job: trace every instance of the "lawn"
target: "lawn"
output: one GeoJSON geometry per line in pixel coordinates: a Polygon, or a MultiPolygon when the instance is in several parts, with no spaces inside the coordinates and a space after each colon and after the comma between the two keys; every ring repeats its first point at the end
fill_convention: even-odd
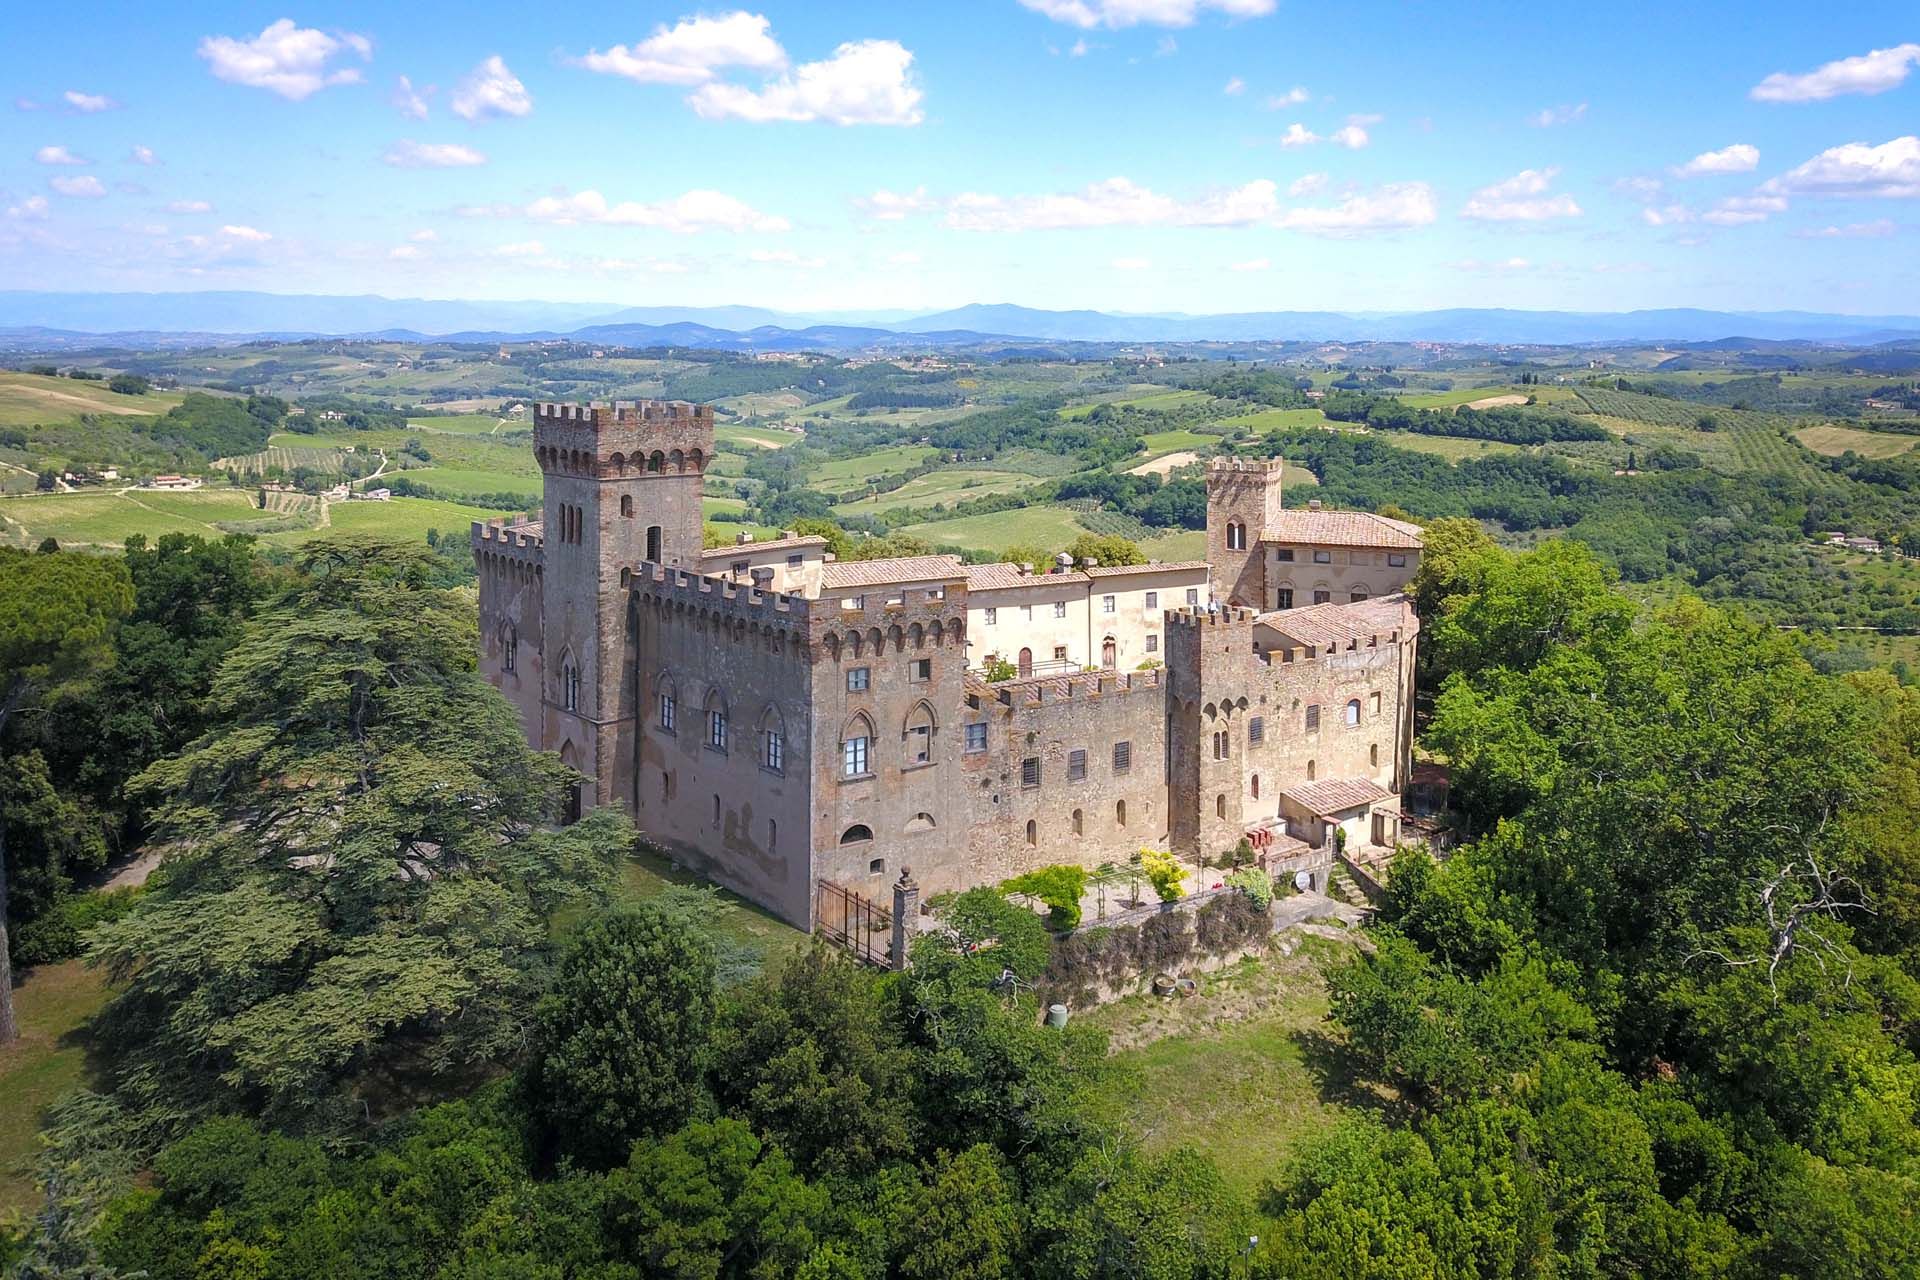
{"type": "Polygon", "coordinates": [[[1246,1194],[1256,1193],[1307,1140],[1329,1130],[1344,1114],[1336,1085],[1322,1084],[1315,1063],[1325,1058],[1322,1026],[1329,1007],[1320,965],[1346,951],[1348,943],[1289,935],[1304,943],[1291,957],[1277,953],[1199,978],[1200,994],[1174,1002],[1149,995],[1131,997],[1081,1015],[1081,1021],[1109,1032],[1113,1077],[1103,1082],[1092,1108],[1100,1120],[1130,1127],[1150,1153],[1189,1144],[1211,1155],[1229,1184],[1246,1194]]]}
{"type": "Polygon", "coordinates": [[[808,488],[833,493],[844,492],[877,476],[907,471],[937,455],[939,451],[928,446],[907,445],[880,449],[861,455],[831,460],[814,469],[807,479],[808,488]]]}
{"type": "Polygon", "coordinates": [[[868,498],[835,506],[834,511],[837,516],[871,515],[897,508],[923,507],[1014,491],[1028,486],[1032,482],[1029,477],[1010,473],[959,468],[932,472],[915,478],[899,488],[868,498]]]}
{"type": "Polygon", "coordinates": [[[437,493],[454,498],[502,493],[521,494],[528,502],[538,505],[543,491],[543,480],[539,475],[506,474],[501,472],[429,466],[390,474],[404,475],[409,481],[429,486],[437,493]]]}
{"type": "Polygon", "coordinates": [[[1188,430],[1175,430],[1150,434],[1142,437],[1142,443],[1150,457],[1178,451],[1210,449],[1220,443],[1220,437],[1188,430]]]}
{"type": "Polygon", "coordinates": [[[1243,427],[1255,434],[1286,427],[1307,426],[1327,426],[1328,421],[1318,408],[1296,408],[1292,409],[1269,409],[1222,419],[1212,425],[1221,428],[1243,427]]]}
{"type": "Polygon", "coordinates": [[[33,1208],[38,1202],[31,1171],[39,1150],[37,1139],[44,1108],[86,1081],[86,1057],[78,1031],[106,1002],[105,976],[75,960],[28,970],[14,992],[15,1011],[21,1033],[19,1041],[0,1049],[0,1210],[33,1208]]]}
{"type": "Polygon", "coordinates": [[[1815,453],[1827,456],[1836,456],[1849,451],[1870,459],[1884,459],[1910,452],[1920,441],[1920,436],[1867,431],[1829,424],[1809,427],[1796,432],[1794,437],[1815,453]]]}
{"type": "Polygon", "coordinates": [[[265,535],[263,542],[292,546],[329,533],[364,534],[404,541],[423,541],[429,529],[465,536],[473,520],[485,521],[509,513],[445,501],[414,498],[395,498],[387,502],[360,501],[329,504],[331,529],[308,528],[265,535]]]}
{"type": "Polygon", "coordinates": [[[1072,511],[1060,507],[1038,506],[907,526],[902,532],[933,544],[999,552],[1013,545],[1037,545],[1049,547],[1065,547],[1085,531],[1072,511]]]}
{"type": "Polygon", "coordinates": [[[1150,559],[1166,562],[1200,560],[1206,557],[1206,532],[1202,530],[1176,530],[1136,543],[1150,559]]]}
{"type": "Polygon", "coordinates": [[[1502,442],[1443,436],[1436,436],[1400,431],[1380,433],[1380,438],[1397,448],[1437,455],[1453,462],[1466,459],[1524,452],[1523,446],[1502,442]]]}
{"type": "Polygon", "coordinates": [[[13,372],[0,372],[0,426],[24,426],[77,419],[83,413],[142,416],[163,414],[185,398],[178,392],[154,392],[141,396],[120,395],[107,390],[104,382],[79,381],[13,372]]]}
{"type": "Polygon", "coordinates": [[[715,430],[716,443],[734,442],[769,448],[781,448],[798,441],[800,437],[794,433],[772,428],[723,424],[717,424],[715,430]]]}
{"type": "Polygon", "coordinates": [[[438,433],[470,435],[486,435],[530,427],[530,419],[523,419],[519,423],[490,414],[464,415],[413,416],[408,419],[408,426],[438,433]]]}
{"type": "Polygon", "coordinates": [[[145,533],[151,540],[164,533],[177,532],[212,537],[223,536],[213,522],[261,518],[249,490],[207,489],[189,492],[129,491],[123,494],[105,492],[0,498],[0,517],[23,530],[34,542],[50,535],[62,544],[121,546],[132,533],[145,533]]]}
{"type": "MultiPolygon", "coordinates": [[[[808,935],[789,925],[772,914],[725,889],[714,890],[729,907],[719,931],[761,955],[763,968],[777,968],[788,956],[807,945],[808,935]]],[[[673,866],[666,858],[652,852],[638,851],[630,855],[621,872],[622,892],[632,900],[644,899],[671,885],[713,886],[693,872],[673,866]]]]}

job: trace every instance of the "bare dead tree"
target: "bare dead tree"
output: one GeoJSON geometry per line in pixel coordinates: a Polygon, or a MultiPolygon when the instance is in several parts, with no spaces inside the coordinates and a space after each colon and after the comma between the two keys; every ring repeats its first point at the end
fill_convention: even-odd
{"type": "Polygon", "coordinates": [[[1850,987],[1853,967],[1844,947],[1821,928],[1824,923],[1839,919],[1845,911],[1873,912],[1856,880],[1821,864],[1810,840],[1808,849],[1801,857],[1789,862],[1763,884],[1758,895],[1766,918],[1771,943],[1763,954],[1735,957],[1717,949],[1704,949],[1686,956],[1687,963],[1702,957],[1714,957],[1732,969],[1764,965],[1776,1005],[1779,1001],[1778,972],[1795,955],[1808,955],[1830,976],[1829,959],[1843,968],[1842,989],[1850,987]]]}

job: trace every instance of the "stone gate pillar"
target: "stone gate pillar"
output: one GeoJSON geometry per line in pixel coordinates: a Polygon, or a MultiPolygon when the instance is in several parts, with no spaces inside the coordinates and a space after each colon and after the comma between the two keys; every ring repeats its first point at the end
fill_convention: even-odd
{"type": "Polygon", "coordinates": [[[908,944],[915,931],[914,922],[918,915],[920,887],[911,877],[910,868],[903,865],[899,879],[893,887],[893,905],[891,951],[891,968],[896,971],[904,971],[909,965],[908,944]]]}

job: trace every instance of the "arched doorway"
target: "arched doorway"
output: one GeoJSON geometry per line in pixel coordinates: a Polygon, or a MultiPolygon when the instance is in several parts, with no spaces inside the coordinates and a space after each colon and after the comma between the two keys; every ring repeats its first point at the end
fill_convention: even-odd
{"type": "Polygon", "coordinates": [[[1022,678],[1031,677],[1033,668],[1032,648],[1024,647],[1019,652],[1017,665],[1018,675],[1022,678]]]}
{"type": "Polygon", "coordinates": [[[1113,670],[1117,665],[1117,644],[1115,638],[1111,636],[1106,636],[1103,641],[1102,648],[1102,667],[1113,670]]]}

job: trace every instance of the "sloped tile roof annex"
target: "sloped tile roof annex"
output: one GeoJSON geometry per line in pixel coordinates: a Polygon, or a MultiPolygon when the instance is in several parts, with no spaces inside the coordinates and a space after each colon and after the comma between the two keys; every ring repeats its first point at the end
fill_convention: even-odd
{"type": "Polygon", "coordinates": [[[1024,573],[1018,564],[1004,562],[984,565],[964,566],[969,592],[991,591],[1049,585],[1085,584],[1087,577],[1077,570],[1064,573],[1024,573]]]}
{"type": "Polygon", "coordinates": [[[701,553],[702,560],[718,560],[765,551],[791,550],[809,546],[826,546],[826,539],[816,535],[798,535],[790,538],[781,538],[745,543],[731,543],[720,547],[704,549],[701,553]]]}
{"type": "Polygon", "coordinates": [[[1323,649],[1340,648],[1353,641],[1362,641],[1378,636],[1383,640],[1397,630],[1403,639],[1417,633],[1420,621],[1405,594],[1395,593],[1356,603],[1328,603],[1260,614],[1255,617],[1256,624],[1268,627],[1300,643],[1323,649]]]}
{"type": "Polygon", "coordinates": [[[1283,796],[1316,816],[1330,816],[1370,805],[1380,800],[1390,798],[1392,793],[1369,779],[1356,778],[1352,779],[1330,779],[1283,788],[1283,796]]]}
{"type": "Polygon", "coordinates": [[[1411,523],[1364,512],[1327,511],[1293,508],[1278,513],[1261,538],[1264,543],[1309,544],[1402,550],[1419,550],[1423,545],[1420,527],[1411,523]]]}
{"type": "Polygon", "coordinates": [[[1149,575],[1159,573],[1187,573],[1208,571],[1211,567],[1205,560],[1197,561],[1161,562],[1128,566],[1095,566],[1081,571],[1091,577],[1108,577],[1132,575],[1149,575]]]}
{"type": "Polygon", "coordinates": [[[825,591],[930,581],[964,581],[963,566],[958,557],[950,554],[888,558],[865,561],[833,561],[823,565],[821,589],[825,591]]]}

